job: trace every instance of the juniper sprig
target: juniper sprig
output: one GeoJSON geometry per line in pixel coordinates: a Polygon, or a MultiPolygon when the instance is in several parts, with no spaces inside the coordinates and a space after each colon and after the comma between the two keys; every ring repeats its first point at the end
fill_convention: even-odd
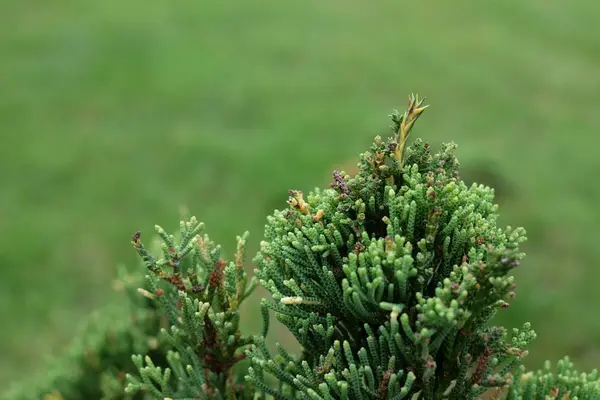
{"type": "Polygon", "coordinates": [[[180,242],[176,243],[174,235],[170,235],[157,225],[156,230],[161,240],[162,257],[156,260],[140,241],[140,233],[134,234],[132,244],[143,260],[149,273],[146,277],[148,290],[140,289],[141,294],[159,303],[169,319],[170,329],[162,328],[161,332],[166,351],[167,367],[155,366],[150,356],[134,355],[132,359],[139,371],[139,377],[128,375],[127,392],[132,393],[140,391],[152,394],[155,398],[165,398],[170,396],[208,399],[235,398],[239,399],[248,397],[241,378],[233,372],[233,367],[245,357],[244,349],[252,342],[250,338],[242,336],[239,327],[240,318],[239,307],[242,301],[249,296],[256,285],[256,279],[248,280],[244,267],[244,251],[248,233],[239,238],[235,260],[228,263],[221,258],[221,247],[212,242],[207,235],[199,235],[204,226],[193,218],[188,222],[180,222],[180,242]]]}
{"type": "Polygon", "coordinates": [[[556,372],[553,372],[551,363],[547,361],[542,369],[535,371],[526,372],[524,367],[520,366],[516,372],[513,385],[507,392],[506,400],[536,399],[589,400],[596,400],[600,399],[600,381],[598,373],[596,369],[589,373],[582,373],[576,370],[573,364],[567,356],[557,362],[556,372]]]}

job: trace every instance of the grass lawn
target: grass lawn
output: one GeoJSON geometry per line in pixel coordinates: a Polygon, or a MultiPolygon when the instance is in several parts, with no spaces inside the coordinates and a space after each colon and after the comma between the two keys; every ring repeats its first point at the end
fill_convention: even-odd
{"type": "Polygon", "coordinates": [[[175,230],[183,205],[207,225],[207,232],[226,248],[234,249],[236,235],[250,229],[252,250],[256,250],[267,213],[285,206],[288,188],[308,189],[327,183],[332,168],[355,160],[376,134],[385,134],[391,109],[404,107],[407,95],[414,91],[427,96],[432,106],[418,123],[414,134],[436,145],[443,141],[457,141],[465,177],[498,187],[503,224],[523,225],[529,230],[528,257],[516,275],[520,284],[517,301],[497,322],[517,326],[530,319],[539,335],[531,350],[530,365],[569,354],[584,368],[600,366],[600,273],[597,266],[600,261],[600,187],[595,180],[600,168],[600,112],[600,3],[589,1],[497,1],[409,2],[309,1],[297,2],[257,0],[251,2],[104,0],[56,0],[45,2],[8,0],[0,3],[0,262],[3,268],[0,283],[0,386],[38,370],[42,356],[69,342],[81,318],[113,297],[110,287],[117,264],[139,265],[128,239],[135,230],[150,233],[155,222],[175,230]]]}

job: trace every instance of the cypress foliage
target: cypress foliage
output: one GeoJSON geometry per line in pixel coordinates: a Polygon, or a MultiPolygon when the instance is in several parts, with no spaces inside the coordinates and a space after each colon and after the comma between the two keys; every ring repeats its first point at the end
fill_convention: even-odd
{"type": "MultiPolygon", "coordinates": [[[[277,364],[268,353],[252,350],[253,360],[260,368],[284,380],[281,396],[295,398],[298,393],[308,393],[314,399],[403,399],[419,393],[420,398],[473,399],[490,388],[506,386],[511,382],[511,372],[527,353],[524,348],[535,335],[527,323],[508,340],[505,328],[486,325],[497,311],[507,307],[516,287],[509,272],[519,264],[524,255],[518,247],[525,239],[524,228],[498,228],[493,189],[479,185],[467,186],[459,177],[459,164],[453,152],[456,147],[453,143],[444,145],[439,153],[433,153],[429,145],[417,139],[408,147],[407,138],[416,121],[426,108],[419,99],[411,96],[408,111],[391,115],[395,135],[386,142],[377,136],[370,150],[362,154],[357,176],[335,171],[332,187],[305,195],[291,190],[288,208],[269,217],[260,251],[255,260],[261,284],[273,295],[263,302],[294,335],[304,349],[303,356],[284,372],[285,362],[277,364]]],[[[261,381],[252,369],[248,380],[261,381]]]]}
{"type": "Polygon", "coordinates": [[[199,235],[204,226],[193,218],[189,222],[181,223],[178,243],[158,225],[156,229],[161,239],[162,258],[155,260],[140,240],[141,234],[137,232],[133,237],[133,245],[143,260],[149,273],[146,277],[149,290],[141,290],[142,294],[162,305],[169,322],[169,329],[161,328],[161,335],[166,343],[164,349],[168,366],[157,365],[150,356],[135,355],[131,358],[139,371],[139,376],[127,375],[127,393],[147,393],[156,398],[245,399],[254,396],[243,383],[243,375],[236,374],[232,367],[245,358],[245,348],[252,343],[251,338],[242,336],[239,330],[239,307],[256,286],[257,279],[248,280],[244,268],[244,252],[247,233],[237,238],[238,244],[235,260],[228,263],[221,258],[221,247],[217,245],[206,235],[199,235]]]}
{"type": "MultiPolygon", "coordinates": [[[[407,111],[392,113],[392,136],[386,140],[376,137],[370,149],[361,155],[357,174],[334,171],[331,186],[305,194],[291,189],[287,206],[269,216],[258,254],[254,257],[255,277],[249,280],[244,268],[244,251],[248,233],[238,238],[234,261],[226,262],[221,256],[221,248],[201,233],[204,225],[194,219],[181,223],[177,239],[157,225],[159,258],[146,249],[138,231],[131,242],[143,261],[147,274],[133,303],[144,323],[124,326],[116,341],[125,343],[115,352],[96,352],[101,367],[91,370],[82,350],[77,350],[75,359],[80,372],[76,379],[52,378],[45,387],[54,388],[54,399],[105,398],[183,399],[380,400],[421,399],[600,400],[600,381],[597,371],[579,373],[567,357],[538,371],[526,371],[523,365],[529,343],[537,336],[528,322],[511,332],[490,323],[494,315],[508,307],[517,287],[511,270],[519,268],[524,255],[519,246],[527,239],[523,228],[498,227],[498,208],[494,201],[494,189],[481,185],[467,186],[460,176],[455,143],[445,143],[437,153],[420,139],[407,142],[412,128],[427,107],[415,95],[410,97],[407,111]],[[271,294],[260,302],[264,325],[262,335],[244,336],[239,329],[240,305],[259,283],[271,294]],[[291,354],[278,342],[274,353],[268,348],[269,313],[286,326],[302,347],[301,355],[291,354]],[[123,362],[123,353],[134,353],[130,362],[123,362]],[[100,378],[91,378],[91,371],[104,371],[100,378]]],[[[108,342],[104,338],[95,345],[102,350],[108,342]]]]}

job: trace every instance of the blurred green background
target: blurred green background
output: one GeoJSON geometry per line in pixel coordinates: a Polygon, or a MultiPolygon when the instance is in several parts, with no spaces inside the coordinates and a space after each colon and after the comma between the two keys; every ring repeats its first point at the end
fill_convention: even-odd
{"type": "Polygon", "coordinates": [[[600,271],[600,220],[599,149],[600,105],[600,2],[537,0],[418,2],[385,1],[217,1],[63,0],[43,1],[9,0],[0,2],[0,321],[0,386],[39,370],[42,357],[67,345],[83,316],[115,297],[110,286],[120,262],[136,268],[139,264],[128,240],[137,229],[150,234],[156,222],[173,231],[178,225],[182,205],[204,222],[211,237],[233,251],[236,235],[251,230],[251,253],[258,247],[266,215],[285,204],[289,187],[306,190],[327,184],[333,167],[353,164],[375,135],[387,133],[389,111],[405,108],[407,95],[414,91],[427,96],[432,106],[418,123],[414,135],[431,142],[457,141],[465,178],[497,187],[503,223],[528,228],[527,258],[516,275],[520,284],[516,301],[497,322],[517,326],[530,319],[538,333],[529,361],[532,366],[569,353],[584,369],[600,365],[600,271]]]}

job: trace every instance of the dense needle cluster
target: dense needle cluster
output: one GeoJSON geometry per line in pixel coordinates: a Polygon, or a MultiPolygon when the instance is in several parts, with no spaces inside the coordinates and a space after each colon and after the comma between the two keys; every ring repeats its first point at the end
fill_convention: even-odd
{"type": "Polygon", "coordinates": [[[411,98],[407,113],[392,115],[394,134],[387,142],[377,136],[370,150],[362,155],[356,177],[335,171],[332,187],[305,195],[291,190],[288,208],[269,217],[261,249],[255,260],[259,267],[256,273],[264,287],[272,293],[272,299],[263,302],[293,333],[305,350],[299,368],[292,373],[283,371],[288,361],[279,364],[269,360],[271,356],[256,350],[252,355],[258,367],[251,373],[251,380],[258,380],[257,368],[286,379],[282,394],[293,399],[298,391],[314,390],[316,398],[401,399],[419,392],[423,398],[432,398],[437,393],[446,393],[449,398],[461,399],[477,396],[489,388],[507,385],[511,381],[509,373],[526,353],[523,348],[534,336],[527,325],[509,342],[503,328],[486,326],[487,321],[514,296],[515,285],[509,271],[518,266],[523,255],[518,246],[526,239],[523,228],[497,227],[497,207],[493,202],[493,189],[479,185],[467,186],[460,178],[453,144],[444,145],[440,153],[433,153],[429,145],[417,139],[408,147],[406,141],[411,128],[424,109],[418,99],[411,98]]]}

